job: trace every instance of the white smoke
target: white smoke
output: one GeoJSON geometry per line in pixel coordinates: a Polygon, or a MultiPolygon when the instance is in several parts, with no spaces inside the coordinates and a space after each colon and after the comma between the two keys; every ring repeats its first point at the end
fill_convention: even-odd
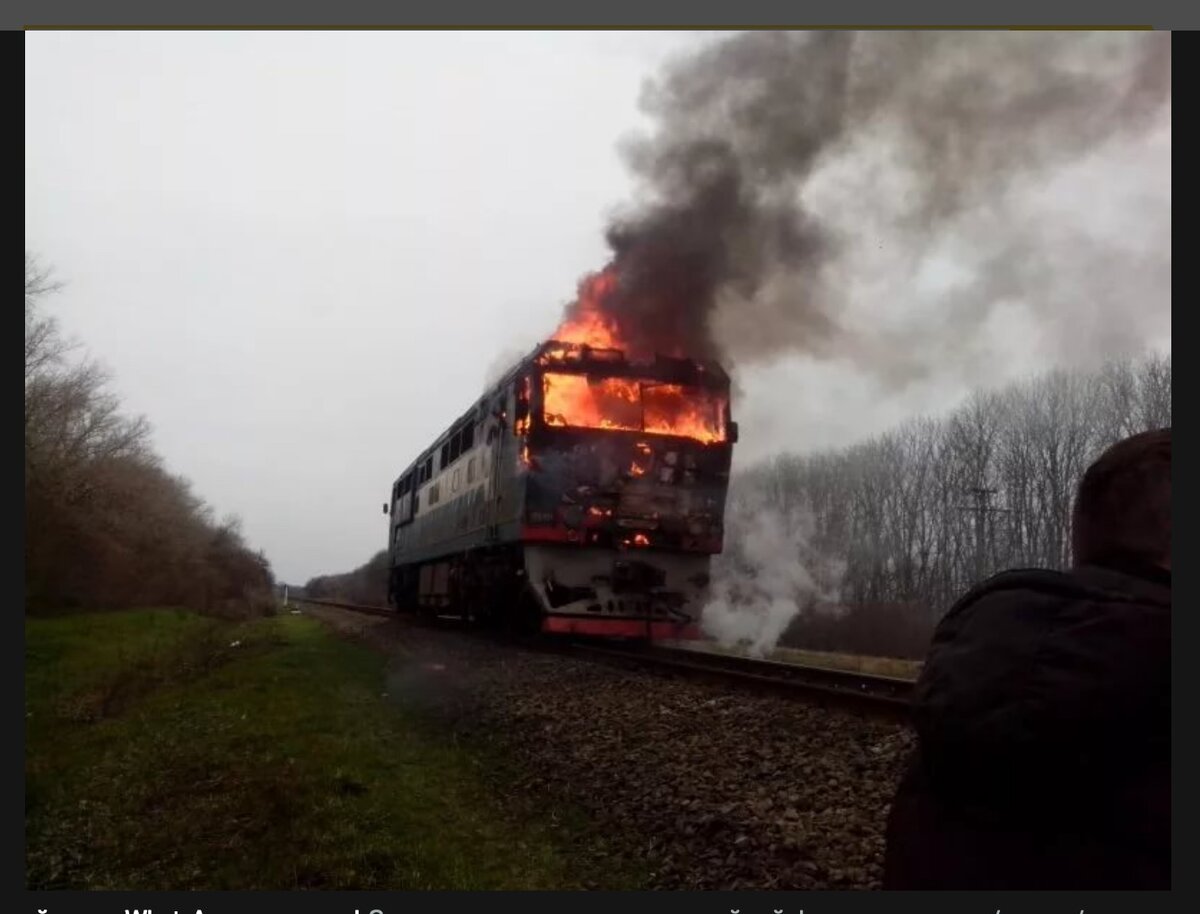
{"type": "Polygon", "coordinates": [[[726,518],[727,552],[716,558],[710,595],[701,617],[702,628],[725,646],[761,657],[771,650],[796,616],[822,603],[836,602],[844,568],[843,562],[822,555],[813,545],[813,517],[805,510],[772,503],[759,494],[732,495],[726,518]]]}

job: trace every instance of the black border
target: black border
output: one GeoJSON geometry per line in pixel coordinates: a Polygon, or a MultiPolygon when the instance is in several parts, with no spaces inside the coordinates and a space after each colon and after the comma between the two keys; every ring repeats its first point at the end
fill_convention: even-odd
{"type": "Polygon", "coordinates": [[[385,914],[420,912],[496,912],[527,914],[648,914],[671,910],[691,914],[771,914],[777,909],[789,914],[856,914],[860,912],[940,914],[1073,914],[1157,914],[1184,910],[1174,892],[939,892],[890,893],[876,892],[483,892],[246,892],[174,892],[88,892],[30,893],[22,914],[44,910],[49,914],[131,914],[135,910],[147,914],[193,914],[199,909],[205,914],[275,914],[370,914],[374,909],[385,914]]]}

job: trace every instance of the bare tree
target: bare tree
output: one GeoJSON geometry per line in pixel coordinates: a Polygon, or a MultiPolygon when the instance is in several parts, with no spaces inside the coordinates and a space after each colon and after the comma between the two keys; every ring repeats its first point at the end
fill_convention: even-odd
{"type": "Polygon", "coordinates": [[[1064,567],[1069,561],[1070,507],[1080,475],[1107,445],[1137,431],[1171,424],[1171,358],[1169,354],[1113,362],[1092,373],[1055,372],[993,392],[979,392],[943,419],[915,419],[881,436],[843,450],[803,455],[784,454],[738,475],[730,491],[727,547],[734,562],[738,553],[737,535],[753,518],[739,518],[748,505],[767,503],[806,512],[812,520],[811,547],[843,563],[842,598],[852,608],[844,624],[809,616],[796,621],[792,637],[801,629],[827,646],[884,645],[880,632],[892,632],[892,651],[923,649],[930,627],[962,589],[998,570],[1015,566],[1064,567]],[[893,618],[899,613],[909,618],[902,624],[893,618]]]}
{"type": "Polygon", "coordinates": [[[246,548],[236,518],[215,525],[211,512],[184,481],[168,472],[150,446],[147,420],[125,415],[116,396],[109,391],[107,374],[94,362],[69,358],[74,348],[64,340],[54,319],[41,313],[42,299],[59,287],[48,271],[26,252],[25,472],[26,602],[30,607],[186,604],[221,610],[269,597],[272,579],[265,557],[246,548]]]}

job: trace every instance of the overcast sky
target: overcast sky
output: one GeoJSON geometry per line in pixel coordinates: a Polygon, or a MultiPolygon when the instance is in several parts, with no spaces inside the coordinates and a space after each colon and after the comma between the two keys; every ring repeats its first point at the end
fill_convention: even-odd
{"type": "MultiPolygon", "coordinates": [[[[48,309],[107,366],[128,409],[152,420],[158,451],[220,513],[238,513],[252,546],[264,549],[280,579],[300,584],[314,574],[349,570],[386,545],[387,521],[379,511],[396,474],[474,398],[492,365],[550,334],[580,275],[605,263],[605,220],[635,192],[617,149],[621,138],[648,126],[638,109],[639,89],[667,57],[710,37],[681,33],[364,32],[26,33],[26,242],[67,284],[48,309]]],[[[870,435],[915,412],[950,408],[972,385],[994,384],[1070,360],[1062,326],[1050,335],[1007,313],[975,377],[933,375],[898,392],[883,390],[844,365],[791,358],[742,372],[734,411],[742,426],[739,463],[776,452],[840,445],[870,435]]],[[[1170,241],[1170,116],[1157,129],[1068,169],[1029,203],[1096,232],[1170,241]]],[[[1147,262],[1146,298],[1130,304],[1148,346],[1170,346],[1169,248],[1147,262]]]]}

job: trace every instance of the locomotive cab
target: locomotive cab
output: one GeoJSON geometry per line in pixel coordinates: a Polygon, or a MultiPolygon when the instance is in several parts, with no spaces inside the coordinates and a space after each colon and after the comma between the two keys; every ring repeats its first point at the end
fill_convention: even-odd
{"type": "Polygon", "coordinates": [[[724,507],[736,427],[729,414],[729,376],[714,362],[677,358],[629,359],[620,351],[552,341],[538,347],[515,367],[400,477],[393,489],[391,598],[398,607],[414,606],[480,618],[516,617],[544,631],[627,638],[695,636],[708,582],[711,556],[722,549],[724,507]]]}
{"type": "Polygon", "coordinates": [[[729,377],[714,363],[659,357],[647,362],[628,361],[621,352],[551,342],[542,350],[522,392],[528,395],[530,420],[522,431],[527,475],[523,529],[529,585],[542,603],[544,631],[633,637],[686,637],[694,634],[708,581],[710,556],[722,550],[724,508],[734,427],[729,415],[729,377]]]}

